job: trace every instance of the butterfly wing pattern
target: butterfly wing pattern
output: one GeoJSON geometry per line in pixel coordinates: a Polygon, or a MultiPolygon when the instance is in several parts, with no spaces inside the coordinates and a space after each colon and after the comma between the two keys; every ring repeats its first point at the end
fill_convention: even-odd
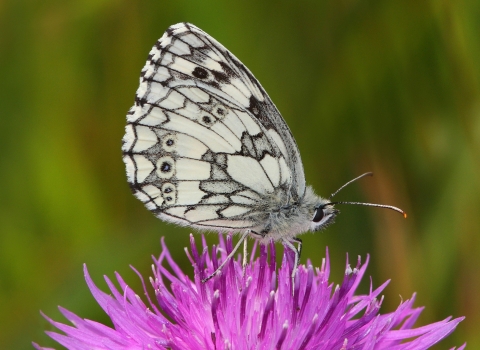
{"type": "Polygon", "coordinates": [[[250,232],[265,241],[286,239],[290,242],[299,233],[325,225],[336,214],[332,206],[324,205],[320,220],[312,223],[316,210],[327,201],[314,195],[310,187],[306,187],[303,167],[297,145],[287,125],[261,85],[248,69],[228,50],[205,32],[189,23],[180,23],[170,27],[151,50],[142,72],[134,106],[128,111],[126,131],[122,149],[129,183],[134,193],[155,215],[164,220],[197,228],[226,232],[250,232]]]}

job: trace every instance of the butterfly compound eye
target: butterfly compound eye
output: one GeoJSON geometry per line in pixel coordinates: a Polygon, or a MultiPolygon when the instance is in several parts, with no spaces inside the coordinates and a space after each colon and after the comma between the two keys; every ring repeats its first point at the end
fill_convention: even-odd
{"type": "Polygon", "coordinates": [[[312,221],[317,223],[318,222],[322,220],[324,216],[324,213],[322,208],[317,208],[316,210],[313,218],[312,221]]]}

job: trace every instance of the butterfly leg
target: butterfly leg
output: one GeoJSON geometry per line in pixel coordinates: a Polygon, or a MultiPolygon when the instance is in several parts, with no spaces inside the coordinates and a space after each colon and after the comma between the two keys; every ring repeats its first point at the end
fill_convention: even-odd
{"type": "Polygon", "coordinates": [[[284,239],[282,239],[283,242],[285,246],[289,248],[293,251],[295,255],[294,260],[294,265],[292,271],[291,277],[292,281],[292,293],[294,293],[295,283],[295,277],[298,267],[300,259],[302,248],[302,240],[298,238],[293,238],[292,240],[284,239]],[[295,246],[292,242],[292,241],[297,243],[299,247],[295,247],[295,246]]]}
{"type": "MultiPolygon", "coordinates": [[[[301,256],[302,248],[303,241],[299,238],[294,237],[292,240],[297,243],[298,258],[298,262],[299,264],[299,260],[301,256]]],[[[297,266],[298,268],[298,263],[297,266]]]]}
{"type": "Polygon", "coordinates": [[[247,275],[246,274],[247,258],[248,253],[247,246],[247,239],[244,239],[243,242],[243,260],[242,264],[243,272],[243,276],[247,275]]]}
{"type": "Polygon", "coordinates": [[[209,276],[202,280],[202,284],[206,282],[218,274],[234,255],[236,253],[240,246],[246,239],[250,231],[245,231],[247,232],[243,233],[240,239],[233,249],[230,253],[216,270],[209,276]]]}

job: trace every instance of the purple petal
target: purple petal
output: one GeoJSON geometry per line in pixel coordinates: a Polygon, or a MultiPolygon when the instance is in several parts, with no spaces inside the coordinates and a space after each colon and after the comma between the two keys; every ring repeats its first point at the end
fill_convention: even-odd
{"type": "MultiPolygon", "coordinates": [[[[381,294],[389,281],[376,288],[371,287],[368,295],[355,295],[356,290],[366,271],[369,256],[363,265],[359,257],[354,268],[347,263],[343,282],[337,286],[328,281],[330,270],[328,250],[320,268],[299,265],[292,295],[291,274],[293,266],[293,254],[286,249],[280,266],[277,270],[274,244],[260,245],[260,256],[256,258],[252,255],[247,266],[243,268],[241,255],[228,262],[219,274],[206,283],[200,281],[212,273],[233,249],[232,236],[225,237],[220,236],[219,245],[213,247],[210,253],[202,236],[202,252],[198,252],[193,235],[190,239],[190,250],[186,252],[195,271],[193,282],[176,264],[162,239],[162,253],[154,261],[153,277],[149,279],[156,298],[150,299],[145,282],[139,274],[148,305],[130,288],[119,274],[115,274],[118,287],[108,278],[104,277],[110,294],[103,292],[94,284],[85,266],[84,271],[87,284],[93,296],[112,321],[113,328],[80,317],[60,307],[61,312],[74,326],[66,325],[44,317],[63,334],[47,332],[49,336],[68,349],[219,349],[363,349],[426,349],[448,336],[464,318],[449,319],[415,328],[414,325],[423,309],[413,306],[415,296],[402,302],[394,312],[380,315],[382,300],[381,294]]],[[[34,348],[43,349],[34,343],[34,348]]]]}

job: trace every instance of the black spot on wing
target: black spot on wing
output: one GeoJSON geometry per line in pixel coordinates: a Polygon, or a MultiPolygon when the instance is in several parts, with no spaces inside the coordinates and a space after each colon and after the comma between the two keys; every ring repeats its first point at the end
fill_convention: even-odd
{"type": "Polygon", "coordinates": [[[246,132],[245,131],[242,135],[241,142],[242,146],[241,153],[242,155],[254,158],[258,157],[257,156],[251,136],[246,132]]]}
{"type": "Polygon", "coordinates": [[[212,50],[212,48],[208,46],[204,46],[204,47],[197,48],[198,51],[204,56],[208,56],[209,52],[213,51],[212,50]]]}
{"type": "Polygon", "coordinates": [[[212,122],[210,117],[208,116],[204,116],[203,115],[202,120],[205,124],[210,125],[212,122]]]}
{"type": "MultiPolygon", "coordinates": [[[[191,48],[192,52],[192,54],[183,58],[188,58],[188,60],[199,64],[203,63],[206,59],[206,57],[203,53],[199,51],[199,48],[191,48]]],[[[202,49],[205,51],[206,50],[206,46],[202,49]]]]}
{"type": "Polygon", "coordinates": [[[200,79],[204,79],[208,77],[208,73],[206,69],[197,66],[192,72],[192,75],[197,78],[200,79]]]}
{"type": "Polygon", "coordinates": [[[138,106],[142,107],[147,103],[147,99],[145,97],[141,97],[137,95],[136,94],[135,101],[136,106],[138,106]]]}
{"type": "Polygon", "coordinates": [[[170,172],[170,171],[172,167],[173,166],[169,163],[170,162],[164,161],[160,167],[161,172],[166,173],[170,172]]]}
{"type": "Polygon", "coordinates": [[[211,72],[213,75],[215,80],[218,82],[222,84],[226,84],[230,83],[230,79],[229,78],[225,73],[213,70],[211,72]]]}
{"type": "Polygon", "coordinates": [[[170,26],[166,31],[166,33],[170,36],[174,36],[174,30],[173,26],[170,26]]]}
{"type": "Polygon", "coordinates": [[[238,76],[230,66],[226,63],[222,61],[221,61],[219,62],[218,62],[222,68],[223,72],[229,77],[231,78],[238,77],[238,76]]]}
{"type": "Polygon", "coordinates": [[[217,89],[220,89],[220,85],[217,81],[213,80],[210,80],[206,81],[202,81],[205,83],[217,89]]]}
{"type": "MultiPolygon", "coordinates": [[[[161,52],[165,51],[164,50],[164,48],[162,46],[162,40],[160,39],[155,43],[155,47],[161,52]]],[[[168,30],[167,31],[168,33],[168,30]]]]}
{"type": "Polygon", "coordinates": [[[272,123],[268,114],[273,112],[269,109],[269,105],[263,102],[258,101],[255,96],[251,95],[250,97],[249,106],[247,109],[259,120],[265,128],[270,129],[275,129],[274,124],[272,123]]]}

